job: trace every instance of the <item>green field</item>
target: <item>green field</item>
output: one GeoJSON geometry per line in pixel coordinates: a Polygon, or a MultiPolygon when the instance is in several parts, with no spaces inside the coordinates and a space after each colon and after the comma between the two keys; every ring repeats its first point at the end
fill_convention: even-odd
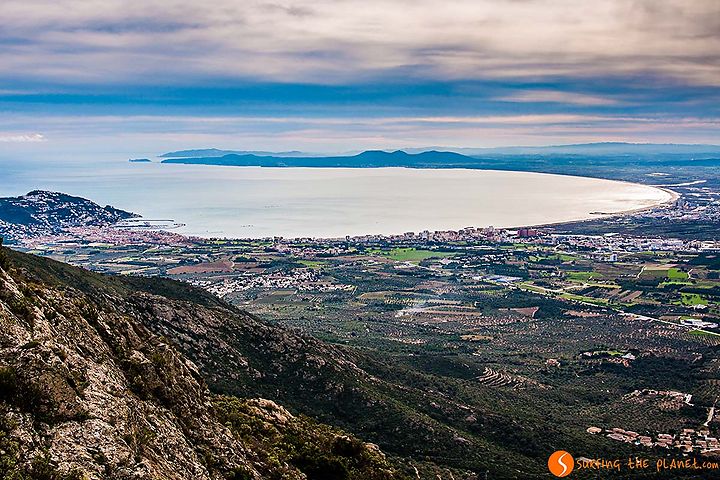
{"type": "Polygon", "coordinates": [[[582,302],[604,306],[608,305],[612,303],[608,299],[602,298],[591,297],[587,296],[574,294],[565,292],[567,293],[561,293],[560,297],[568,300],[572,300],[582,302]]]}
{"type": "Polygon", "coordinates": [[[701,330],[692,330],[688,332],[689,334],[699,336],[716,337],[720,336],[720,334],[719,334],[712,332],[701,330]]]}
{"type": "Polygon", "coordinates": [[[297,263],[301,264],[307,267],[314,269],[318,269],[327,264],[327,262],[320,261],[304,260],[298,260],[297,263]]]}
{"type": "Polygon", "coordinates": [[[696,305],[707,305],[707,300],[702,296],[698,294],[692,293],[681,293],[681,302],[683,305],[687,305],[691,306],[696,305]]]}
{"type": "Polygon", "coordinates": [[[641,278],[647,278],[645,279],[654,278],[659,279],[668,278],[668,269],[649,268],[645,268],[640,275],[641,278]]]}
{"type": "Polygon", "coordinates": [[[669,268],[666,275],[668,279],[673,280],[685,280],[689,278],[689,277],[688,273],[681,270],[677,268],[669,268]]]}
{"type": "Polygon", "coordinates": [[[369,253],[383,255],[393,260],[400,261],[419,262],[431,258],[442,258],[454,255],[452,252],[443,252],[412,248],[394,248],[391,250],[385,251],[377,250],[369,251],[369,253]]]}
{"type": "Polygon", "coordinates": [[[677,268],[670,268],[666,269],[662,268],[645,268],[641,274],[641,278],[654,278],[661,279],[666,278],[671,281],[680,281],[687,280],[689,277],[688,273],[677,268]]]}
{"type": "Polygon", "coordinates": [[[663,288],[667,286],[671,286],[678,285],[680,286],[693,285],[693,283],[689,281],[664,281],[658,285],[659,288],[663,288]]]}
{"type": "Polygon", "coordinates": [[[595,279],[602,279],[603,275],[599,273],[595,272],[581,271],[570,271],[566,273],[568,280],[581,281],[587,281],[595,279]]]}

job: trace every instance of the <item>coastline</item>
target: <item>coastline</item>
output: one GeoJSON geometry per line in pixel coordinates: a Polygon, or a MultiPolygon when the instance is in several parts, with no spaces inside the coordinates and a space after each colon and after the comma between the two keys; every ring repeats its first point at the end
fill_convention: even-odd
{"type": "MultiPolygon", "coordinates": [[[[525,225],[513,227],[508,229],[529,228],[541,228],[554,227],[598,220],[629,215],[652,210],[663,206],[672,205],[678,201],[682,195],[668,188],[651,185],[647,185],[625,181],[617,180],[610,180],[635,185],[643,185],[661,190],[671,195],[668,200],[652,205],[611,213],[603,213],[597,214],[590,218],[579,220],[564,221],[530,225],[525,225]]],[[[589,178],[596,178],[594,177],[586,177],[589,178]]]]}
{"type": "Polygon", "coordinates": [[[367,236],[395,236],[411,231],[457,231],[469,226],[483,228],[492,225],[498,228],[509,229],[567,224],[634,213],[674,202],[680,197],[672,190],[651,185],[600,177],[517,170],[483,169],[423,169],[404,167],[355,168],[287,167],[251,167],[188,165],[177,164],[171,167],[155,163],[128,163],[99,177],[105,182],[75,182],[76,174],[38,182],[36,171],[28,180],[28,188],[42,188],[68,192],[104,204],[118,205],[139,212],[151,219],[166,218],[186,225],[172,232],[189,237],[241,239],[261,239],[274,237],[331,239],[367,236]],[[193,201],[179,201],[178,191],[194,191],[193,201]],[[551,191],[563,196],[563,200],[551,201],[551,191]],[[126,192],[135,191],[140,187],[144,194],[128,196],[126,192]],[[592,211],[611,211],[603,215],[592,215],[592,211]]]}
{"type": "MultiPolygon", "coordinates": [[[[470,221],[462,222],[463,226],[454,225],[445,227],[432,221],[405,228],[392,229],[392,225],[383,231],[369,229],[359,232],[350,232],[346,235],[342,234],[321,234],[317,235],[285,234],[279,232],[275,235],[289,240],[307,238],[333,240],[342,239],[346,236],[357,238],[365,236],[382,236],[389,237],[398,236],[408,231],[421,231],[425,230],[441,232],[457,231],[469,226],[484,228],[494,224],[498,228],[513,230],[520,228],[538,228],[592,221],[598,219],[628,215],[657,208],[661,206],[674,203],[681,196],[675,191],[657,186],[623,180],[592,176],[520,170],[463,168],[422,168],[402,166],[364,167],[266,166],[242,166],[187,164],[169,164],[176,167],[204,170],[211,166],[208,170],[231,171],[273,171],[277,172],[298,171],[308,172],[325,170],[340,173],[346,173],[362,171],[380,172],[385,171],[396,172],[401,171],[413,175],[437,174],[441,172],[465,173],[515,174],[530,177],[559,177],[582,180],[591,180],[613,184],[624,184],[630,186],[663,191],[669,196],[652,204],[630,208],[615,212],[599,214],[587,213],[578,218],[561,220],[554,222],[530,222],[522,224],[503,224],[498,222],[482,223],[470,221]]],[[[229,235],[219,232],[215,235],[208,235],[204,233],[192,232],[186,235],[206,238],[245,239],[262,239],[273,238],[273,235],[229,235]]],[[[162,169],[164,164],[157,164],[162,169]]]]}

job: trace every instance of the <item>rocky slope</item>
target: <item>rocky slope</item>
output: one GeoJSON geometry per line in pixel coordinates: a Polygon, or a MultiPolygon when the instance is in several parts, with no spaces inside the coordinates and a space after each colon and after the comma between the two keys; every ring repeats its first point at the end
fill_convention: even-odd
{"type": "Polygon", "coordinates": [[[113,224],[121,220],[138,216],[138,215],[108,206],[103,207],[87,199],[56,192],[36,190],[23,196],[0,198],[0,235],[9,240],[14,240],[26,237],[59,233],[70,227],[87,226],[105,226],[113,224]]]}
{"type": "MultiPolygon", "coordinates": [[[[314,478],[381,479],[402,478],[375,448],[339,431],[293,415],[269,400],[245,400],[211,395],[197,367],[164,338],[151,331],[145,324],[160,323],[199,311],[211,312],[222,304],[193,290],[172,289],[164,295],[161,281],[151,294],[147,286],[105,277],[59,263],[0,249],[0,479],[50,478],[55,479],[207,479],[314,478]],[[172,296],[188,298],[180,304],[172,296]]],[[[247,366],[247,360],[238,357],[226,359],[233,365],[247,366]]],[[[251,376],[260,376],[264,373],[254,369],[251,376]]]]}
{"type": "MultiPolygon", "coordinates": [[[[52,287],[49,294],[58,290],[68,291],[90,310],[81,311],[83,322],[102,333],[110,317],[124,337],[112,342],[114,352],[118,353],[117,364],[125,369],[122,374],[133,394],[141,400],[149,395],[162,405],[175,397],[163,389],[178,382],[160,375],[168,370],[156,349],[179,352],[193,363],[185,365],[197,383],[202,384],[201,377],[214,393],[239,397],[264,397],[285,406],[295,413],[307,415],[350,432],[376,444],[400,463],[404,471],[420,478],[441,478],[474,479],[488,470],[502,475],[496,478],[516,478],[522,472],[543,470],[548,449],[547,430],[537,414],[523,424],[500,408],[509,405],[501,392],[490,392],[482,408],[458,400],[457,386],[405,366],[380,354],[328,344],[290,330],[268,324],[204,291],[179,282],[165,279],[101,275],[50,260],[7,250],[6,255],[38,284],[52,287]],[[156,339],[162,347],[143,341],[130,346],[124,336],[137,331],[156,339]]],[[[175,414],[184,420],[189,407],[182,404],[175,414]]],[[[300,460],[291,452],[284,452],[286,463],[300,460]]],[[[531,404],[532,398],[521,398],[514,392],[513,401],[531,404]]],[[[21,351],[22,342],[17,341],[12,352],[21,351]]],[[[190,425],[178,430],[194,431],[195,426],[190,425]]],[[[179,385],[183,392],[194,391],[190,388],[179,385]]],[[[187,443],[197,445],[198,440],[189,439],[187,443]]],[[[229,462],[243,463],[241,458],[229,462]]]]}

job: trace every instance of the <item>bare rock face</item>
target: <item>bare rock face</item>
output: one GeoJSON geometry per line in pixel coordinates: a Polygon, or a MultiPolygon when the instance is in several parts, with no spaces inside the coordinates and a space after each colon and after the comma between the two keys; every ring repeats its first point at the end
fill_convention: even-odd
{"type": "Polygon", "coordinates": [[[112,299],[89,299],[81,292],[50,287],[6,266],[0,266],[0,448],[11,466],[19,472],[38,473],[39,469],[50,469],[68,478],[173,479],[260,478],[243,445],[215,418],[206,388],[195,367],[159,338],[112,305],[112,299]]]}

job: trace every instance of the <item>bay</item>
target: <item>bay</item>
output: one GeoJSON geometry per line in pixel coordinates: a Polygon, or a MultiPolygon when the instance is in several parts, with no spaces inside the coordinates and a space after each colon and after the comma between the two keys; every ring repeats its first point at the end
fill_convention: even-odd
{"type": "Polygon", "coordinates": [[[173,231],[205,237],[341,237],[347,235],[382,234],[457,229],[469,226],[518,227],[591,218],[599,212],[614,213],[657,205],[672,198],[671,193],[649,186],[592,178],[522,172],[456,169],[365,168],[264,168],[117,162],[113,163],[62,165],[33,164],[31,168],[17,168],[0,176],[0,195],[5,196],[23,194],[35,189],[60,191],[138,213],[149,219],[170,219],[186,225],[173,231]]]}

